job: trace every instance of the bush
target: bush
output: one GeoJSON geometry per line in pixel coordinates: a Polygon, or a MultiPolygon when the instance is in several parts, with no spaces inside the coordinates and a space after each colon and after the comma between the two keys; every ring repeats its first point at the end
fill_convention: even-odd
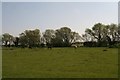
{"type": "Polygon", "coordinates": [[[114,44],[108,47],[111,48],[120,48],[120,43],[115,43],[117,44],[114,44]]]}
{"type": "Polygon", "coordinates": [[[84,46],[87,47],[97,47],[97,42],[84,42],[84,46]]]}

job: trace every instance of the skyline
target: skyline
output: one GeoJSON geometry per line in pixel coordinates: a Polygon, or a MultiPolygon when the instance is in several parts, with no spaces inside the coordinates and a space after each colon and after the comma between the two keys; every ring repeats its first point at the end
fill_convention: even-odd
{"type": "Polygon", "coordinates": [[[34,29],[40,29],[41,32],[43,32],[47,29],[54,29],[54,30],[58,29],[62,27],[67,27],[71,28],[71,30],[79,33],[80,34],[84,34],[85,29],[87,28],[91,28],[96,23],[110,24],[113,23],[117,24],[118,20],[118,3],[116,2],[77,2],[41,2],[35,3],[37,2],[13,2],[15,3],[9,2],[3,2],[2,5],[2,26],[3,26],[2,29],[3,33],[9,33],[13,35],[13,36],[17,36],[22,32],[25,30],[34,29]]]}

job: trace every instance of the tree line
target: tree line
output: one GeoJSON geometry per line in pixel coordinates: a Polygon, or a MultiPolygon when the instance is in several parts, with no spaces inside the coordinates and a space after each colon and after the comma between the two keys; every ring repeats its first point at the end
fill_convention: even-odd
{"type": "Polygon", "coordinates": [[[120,25],[115,24],[111,24],[107,25],[101,23],[97,23],[91,28],[92,29],[88,28],[85,30],[85,34],[81,34],[83,35],[81,37],[80,34],[71,30],[69,27],[63,27],[59,29],[55,30],[49,29],[45,30],[45,32],[41,33],[39,29],[31,30],[26,30],[23,32],[19,34],[19,37],[15,37],[11,35],[8,33],[4,33],[1,38],[2,38],[2,45],[7,46],[5,47],[10,47],[12,45],[16,47],[30,47],[28,48],[37,47],[43,47],[47,46],[56,47],[69,47],[73,44],[76,43],[80,43],[82,40],[84,45],[82,46],[91,47],[120,47],[120,25]]]}

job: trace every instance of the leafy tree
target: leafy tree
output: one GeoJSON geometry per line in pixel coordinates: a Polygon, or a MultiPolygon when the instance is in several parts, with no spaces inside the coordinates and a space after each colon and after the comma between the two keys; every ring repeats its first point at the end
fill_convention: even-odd
{"type": "Polygon", "coordinates": [[[33,46],[39,46],[40,44],[40,31],[37,29],[33,30],[25,30],[23,34],[22,32],[20,35],[20,41],[21,45],[26,46],[32,47],[33,46]]]}
{"type": "Polygon", "coordinates": [[[2,36],[2,40],[4,44],[5,42],[5,46],[8,46],[7,43],[8,43],[8,41],[10,46],[10,44],[14,39],[14,37],[8,33],[4,33],[2,36]]]}
{"type": "Polygon", "coordinates": [[[83,41],[87,42],[91,41],[95,41],[94,40],[91,35],[85,33],[85,34],[82,35],[83,41]]]}
{"type": "Polygon", "coordinates": [[[43,37],[45,38],[46,43],[51,43],[52,38],[55,38],[55,31],[50,29],[48,29],[43,33],[43,37]]]}
{"type": "Polygon", "coordinates": [[[120,41],[120,24],[118,24],[118,41],[120,41]]]}
{"type": "Polygon", "coordinates": [[[117,42],[118,36],[118,28],[116,24],[104,25],[102,23],[98,23],[96,24],[91,28],[93,29],[86,29],[86,31],[85,31],[87,35],[90,35],[92,39],[92,36],[94,40],[97,40],[98,44],[98,46],[101,46],[103,42],[104,46],[105,45],[109,44],[110,46],[112,42],[113,44],[116,40],[117,42]]]}
{"type": "Polygon", "coordinates": [[[40,42],[41,47],[45,47],[46,41],[43,35],[42,37],[41,35],[40,42]]]}
{"type": "Polygon", "coordinates": [[[21,33],[19,38],[20,44],[23,48],[24,47],[30,44],[28,44],[28,39],[25,33],[21,33]]]}
{"type": "Polygon", "coordinates": [[[63,47],[61,46],[66,47],[71,46],[72,43],[77,41],[81,40],[81,36],[77,33],[75,32],[71,32],[73,31],[69,28],[67,27],[63,27],[61,28],[56,30],[55,34],[55,38],[52,38],[52,44],[54,44],[54,46],[59,46],[63,47]]]}
{"type": "Polygon", "coordinates": [[[78,34],[80,33],[72,32],[71,33],[71,38],[70,43],[73,43],[78,42],[82,40],[85,40],[78,34]]]}
{"type": "Polygon", "coordinates": [[[103,37],[103,33],[104,25],[100,23],[98,23],[94,25],[92,29],[93,30],[93,34],[94,38],[96,38],[100,46],[100,42],[101,42],[103,37]]]}
{"type": "Polygon", "coordinates": [[[0,46],[2,46],[2,35],[0,35],[0,46]]]}
{"type": "Polygon", "coordinates": [[[85,35],[84,33],[83,36],[84,40],[88,42],[89,41],[96,41],[97,39],[97,38],[94,33],[91,29],[87,28],[85,31],[85,35]]]}
{"type": "Polygon", "coordinates": [[[16,47],[18,47],[19,41],[19,37],[15,37],[14,43],[16,47]]]}
{"type": "Polygon", "coordinates": [[[56,31],[56,38],[54,39],[55,43],[57,41],[59,45],[64,46],[70,46],[71,33],[71,29],[67,27],[63,27],[57,30],[56,31]]]}
{"type": "Polygon", "coordinates": [[[118,28],[116,24],[111,24],[110,27],[109,31],[110,30],[111,39],[112,41],[116,41],[117,38],[118,28]]]}

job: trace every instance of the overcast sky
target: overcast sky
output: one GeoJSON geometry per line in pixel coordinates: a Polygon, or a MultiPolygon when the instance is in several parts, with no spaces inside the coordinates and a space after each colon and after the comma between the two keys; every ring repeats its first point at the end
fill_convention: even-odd
{"type": "Polygon", "coordinates": [[[86,28],[90,28],[93,27],[94,24],[99,22],[105,24],[117,23],[118,19],[118,3],[116,2],[3,2],[2,5],[2,32],[5,33],[9,33],[15,36],[17,36],[22,32],[25,30],[30,29],[36,29],[36,28],[40,29],[41,32],[43,32],[47,29],[58,29],[61,27],[68,27],[77,32],[81,34],[83,34],[86,28]]]}

